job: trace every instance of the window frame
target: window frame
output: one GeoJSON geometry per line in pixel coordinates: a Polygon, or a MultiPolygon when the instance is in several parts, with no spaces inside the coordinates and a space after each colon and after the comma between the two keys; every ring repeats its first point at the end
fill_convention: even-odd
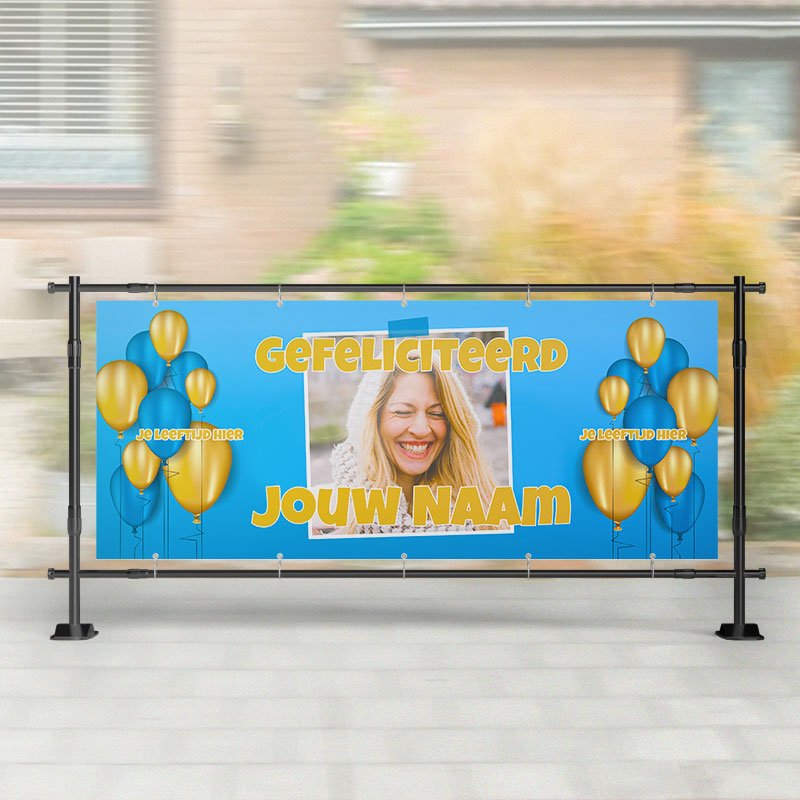
{"type": "Polygon", "coordinates": [[[162,37],[165,18],[163,3],[158,0],[145,0],[145,5],[149,12],[151,41],[149,90],[151,99],[152,120],[149,135],[150,179],[147,186],[59,186],[55,187],[39,186],[0,186],[0,217],[9,215],[19,216],[19,212],[34,214],[68,210],[154,210],[159,206],[162,195],[163,156],[161,147],[163,124],[162,96],[159,90],[163,71],[162,37]]]}
{"type": "MultiPolygon", "coordinates": [[[[687,112],[695,118],[703,114],[705,110],[700,104],[701,66],[704,62],[719,61],[742,62],[757,60],[788,62],[792,64],[792,96],[793,108],[790,115],[792,129],[790,138],[793,147],[800,151],[800,49],[796,40],[791,40],[787,42],[740,40],[721,42],[715,41],[697,43],[687,48],[690,62],[687,98],[687,112]]],[[[694,144],[702,144],[698,137],[694,137],[694,144]]]]}

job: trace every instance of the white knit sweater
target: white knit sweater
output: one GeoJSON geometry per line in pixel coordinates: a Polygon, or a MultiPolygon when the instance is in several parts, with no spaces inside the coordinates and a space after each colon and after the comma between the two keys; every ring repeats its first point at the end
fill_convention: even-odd
{"type": "MultiPolygon", "coordinates": [[[[405,496],[401,493],[398,515],[394,525],[380,525],[376,523],[356,526],[355,533],[361,535],[367,534],[424,535],[465,531],[473,531],[474,527],[470,521],[465,526],[445,525],[436,525],[430,522],[423,526],[414,526],[405,496]]],[[[357,454],[354,445],[348,440],[334,446],[331,456],[332,477],[335,485],[339,486],[372,488],[359,469],[357,454]]]]}

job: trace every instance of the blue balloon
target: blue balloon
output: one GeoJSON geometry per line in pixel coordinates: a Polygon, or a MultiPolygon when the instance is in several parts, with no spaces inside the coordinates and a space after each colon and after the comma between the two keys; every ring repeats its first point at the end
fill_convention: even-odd
{"type": "Polygon", "coordinates": [[[122,519],[126,524],[135,527],[142,525],[153,513],[159,494],[159,483],[158,478],[140,493],[127,477],[122,466],[119,466],[112,475],[110,483],[110,492],[114,506],[122,519]]]}
{"type": "Polygon", "coordinates": [[[186,396],[185,385],[185,380],[189,373],[198,368],[208,369],[207,361],[202,356],[195,352],[191,351],[185,351],[172,361],[169,376],[173,388],[186,396]]]}
{"type": "Polygon", "coordinates": [[[623,378],[627,383],[629,387],[629,403],[639,397],[644,387],[644,369],[631,359],[619,359],[610,366],[607,372],[607,376],[617,376],[623,378]]]}
{"type": "MultiPolygon", "coordinates": [[[[624,413],[623,422],[623,428],[642,429],[676,428],[676,415],[670,404],[662,398],[656,395],[648,395],[639,398],[629,405],[624,413]]],[[[647,441],[632,439],[628,442],[634,455],[641,463],[651,467],[663,459],[673,444],[670,440],[660,440],[655,438],[647,441]]]]}
{"type": "MultiPolygon", "coordinates": [[[[181,393],[169,388],[160,388],[149,392],[141,402],[139,409],[139,427],[147,429],[176,428],[189,428],[191,421],[191,409],[188,399],[181,393]]],[[[146,442],[151,451],[163,460],[170,458],[179,450],[183,443],[183,439],[175,440],[157,440],[153,439],[146,442]]]]}
{"type": "Polygon", "coordinates": [[[659,395],[666,397],[669,383],[676,373],[688,367],[689,363],[689,357],[688,353],[682,344],[676,340],[667,338],[664,343],[662,352],[657,361],[648,369],[648,376],[651,387],[659,395]]]}
{"type": "Polygon", "coordinates": [[[668,495],[656,483],[655,500],[660,515],[664,523],[673,533],[685,533],[693,527],[702,510],[705,497],[705,489],[700,477],[693,473],[686,487],[681,494],[677,496],[674,503],[668,495]]]}
{"type": "Polygon", "coordinates": [[[134,363],[141,368],[147,379],[149,391],[160,385],[166,373],[166,363],[158,354],[154,347],[148,331],[143,331],[133,336],[126,347],[126,359],[134,363]]]}

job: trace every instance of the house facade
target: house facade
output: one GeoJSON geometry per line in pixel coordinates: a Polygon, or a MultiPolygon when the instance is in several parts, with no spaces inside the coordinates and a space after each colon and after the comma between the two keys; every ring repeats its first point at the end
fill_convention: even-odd
{"type": "MultiPolygon", "coordinates": [[[[466,241],[487,212],[484,197],[504,181],[503,165],[492,163],[492,153],[520,150],[519,169],[538,170],[548,159],[562,177],[552,191],[600,207],[674,182],[684,156],[689,128],[700,124],[705,143],[723,162],[764,185],[761,191],[766,207],[775,194],[761,167],[765,151],[797,144],[799,3],[768,3],[761,0],[707,0],[701,3],[598,0],[482,0],[316,0],[301,4],[240,0],[236,3],[139,0],[35,5],[19,1],[0,8],[0,264],[5,290],[0,301],[0,320],[45,319],[54,315],[53,303],[40,292],[44,281],[76,272],[88,280],[256,280],[270,261],[301,247],[323,226],[336,199],[338,165],[325,115],[345,76],[355,70],[369,70],[397,84],[396,104],[413,122],[421,146],[396,190],[432,194],[446,204],[466,241]],[[599,161],[608,173],[589,174],[599,161]]],[[[406,156],[385,155],[389,164],[406,156]]]]}

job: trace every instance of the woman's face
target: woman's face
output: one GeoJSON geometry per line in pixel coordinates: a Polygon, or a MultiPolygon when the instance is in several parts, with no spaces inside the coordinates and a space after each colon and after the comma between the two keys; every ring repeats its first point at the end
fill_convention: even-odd
{"type": "Polygon", "coordinates": [[[403,373],[397,376],[394,388],[380,416],[379,423],[380,436],[385,448],[396,468],[402,473],[412,476],[418,476],[426,472],[433,463],[444,445],[448,431],[447,421],[435,389],[433,377],[425,373],[403,373]]]}

